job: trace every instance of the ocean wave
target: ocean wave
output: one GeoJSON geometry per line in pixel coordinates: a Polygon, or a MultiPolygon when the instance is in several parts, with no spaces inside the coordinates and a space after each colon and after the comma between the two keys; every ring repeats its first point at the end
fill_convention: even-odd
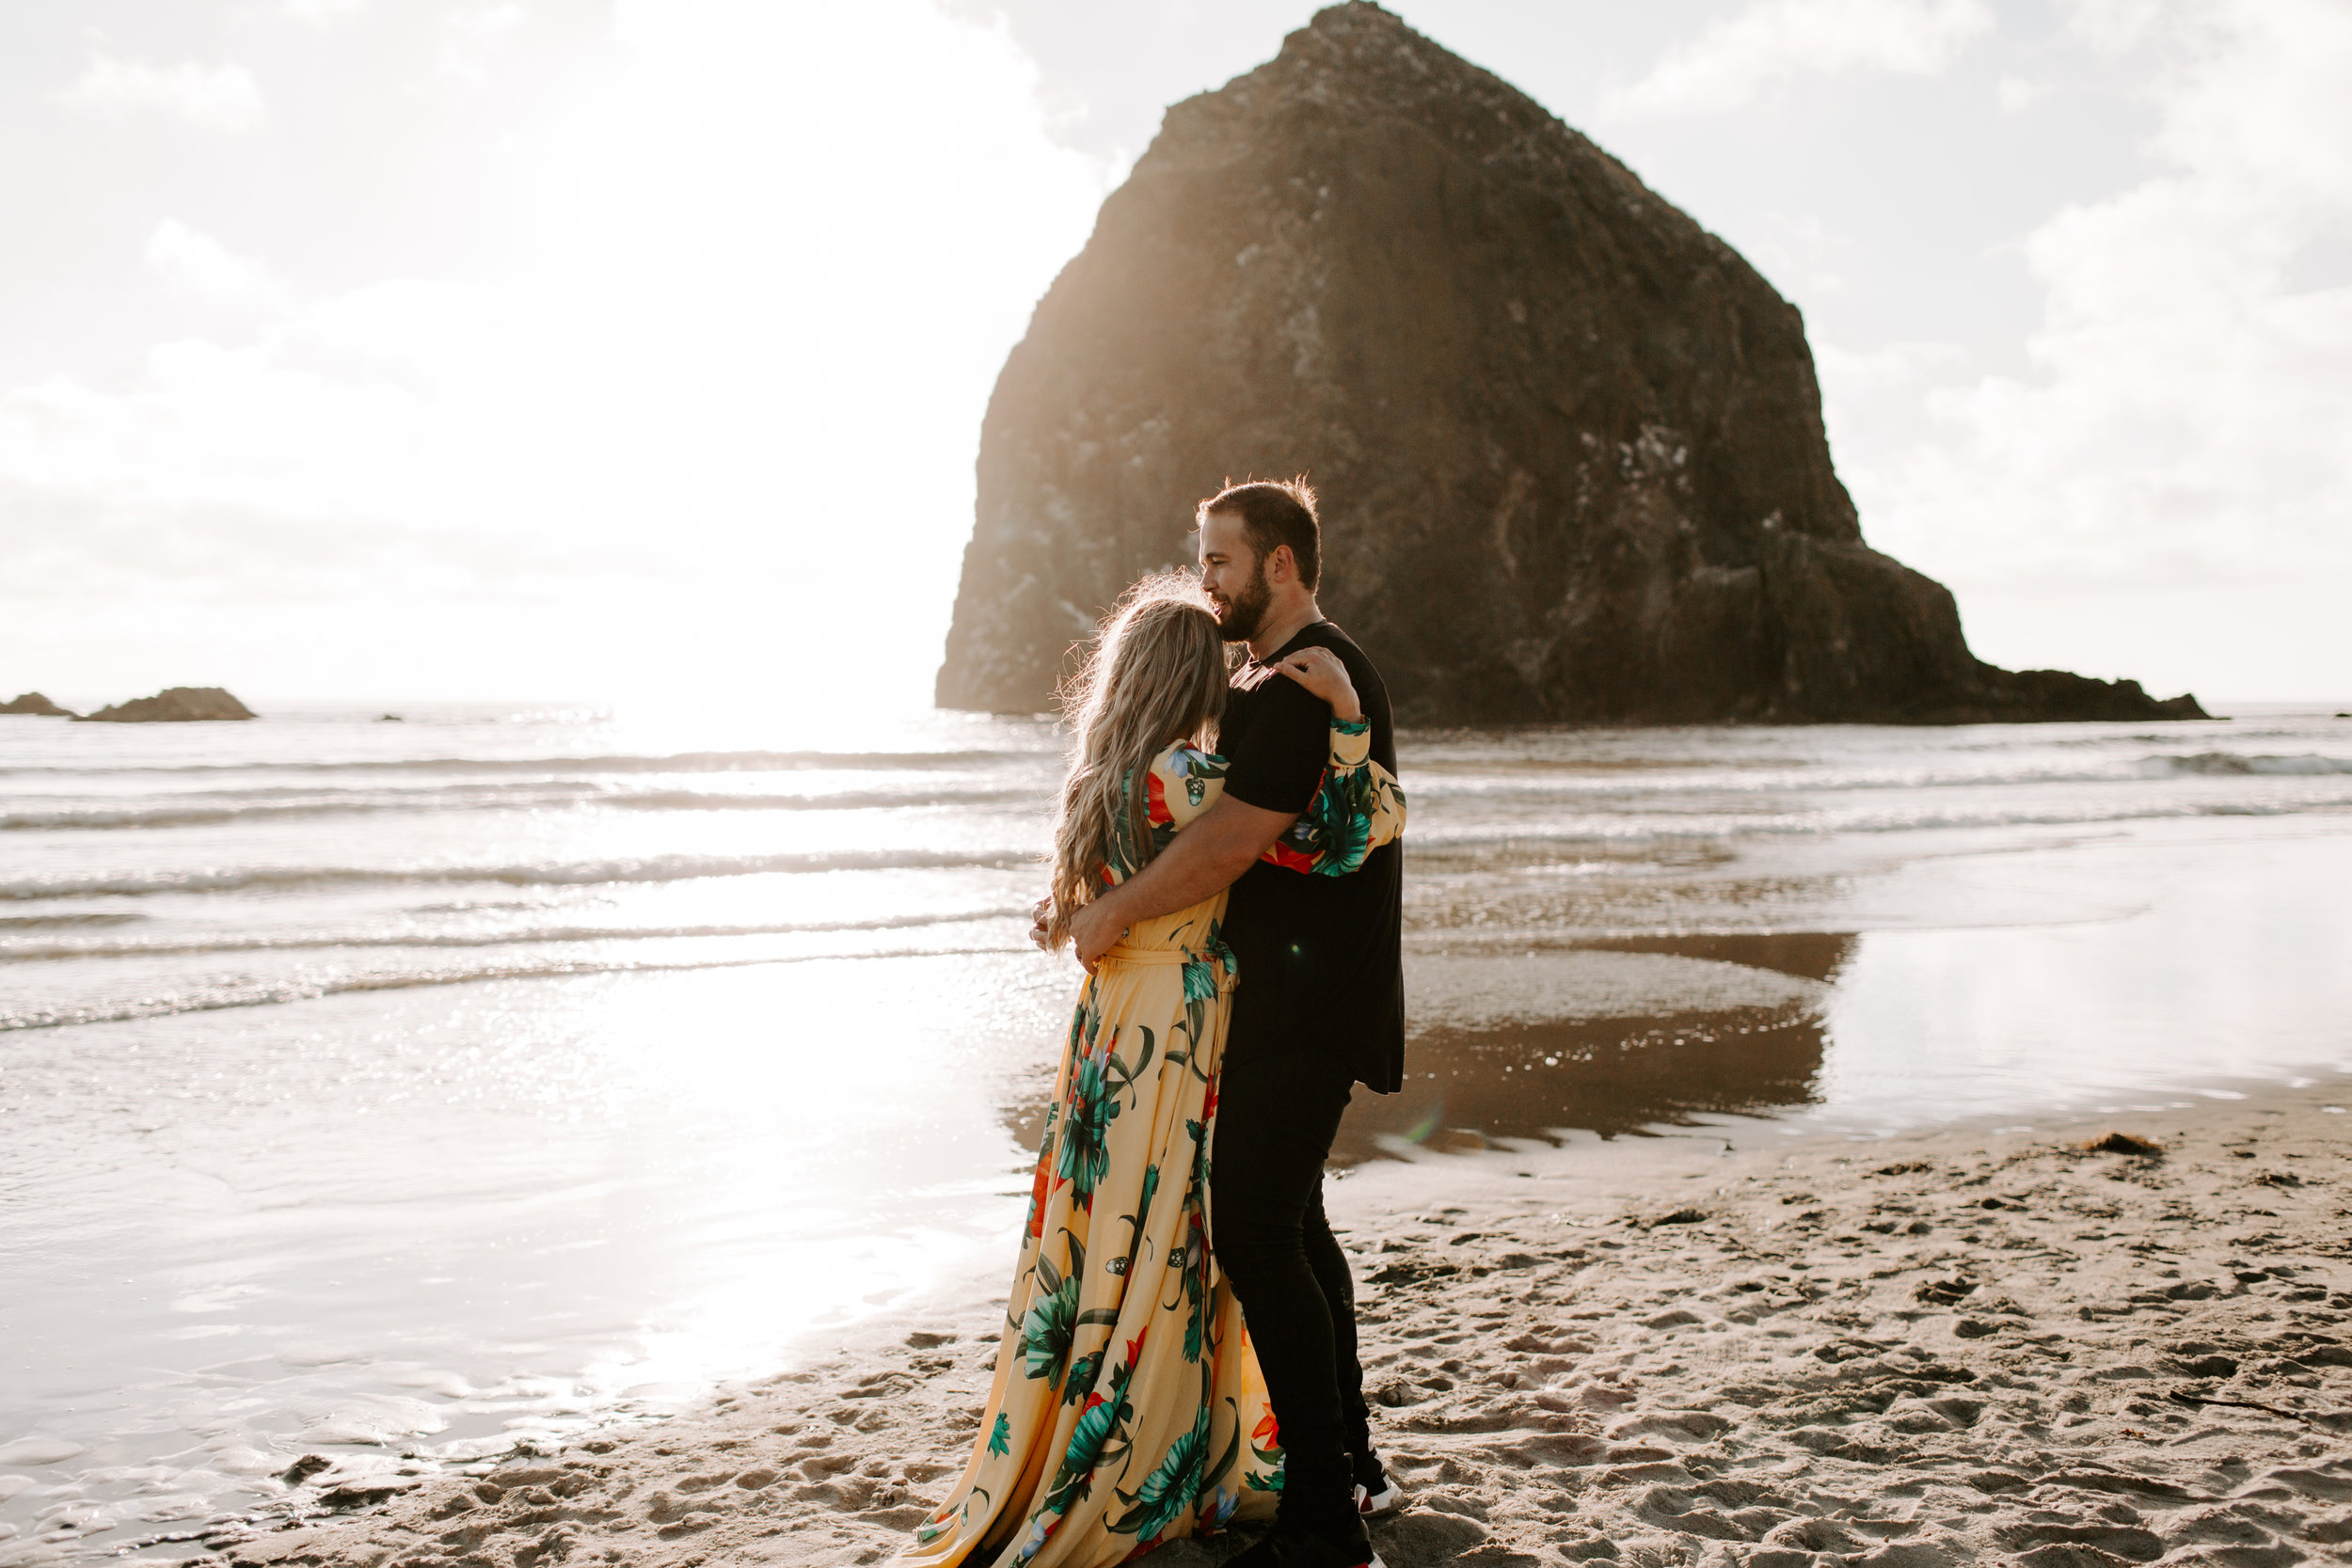
{"type": "Polygon", "coordinates": [[[2208,752],[2186,755],[2160,755],[2144,758],[2139,766],[2144,775],[2157,777],[2213,776],[2317,776],[2352,775],[2352,759],[2306,752],[2287,755],[2249,755],[2236,752],[2208,752]]]}
{"type": "Polygon", "coordinates": [[[659,791],[611,794],[588,798],[580,803],[637,810],[721,810],[725,811],[915,809],[1026,802],[1043,806],[1050,800],[1048,791],[1040,789],[989,788],[915,793],[879,791],[860,791],[811,796],[787,796],[761,794],[722,795],[692,791],[659,791]]]}
{"type": "Polygon", "coordinates": [[[2074,784],[2120,784],[2205,776],[2352,776],[2352,759],[2317,754],[2265,755],[2210,752],[2189,755],[2158,754],[2098,764],[2076,763],[1992,770],[1881,768],[1865,771],[1810,770],[1779,767],[1709,770],[1696,775],[1659,764],[1656,772],[1616,764],[1586,770],[1570,762],[1521,776],[1461,778],[1440,765],[1419,771],[1406,765],[1406,783],[1418,799],[1539,797],[1606,797],[1613,800],[1697,795],[1757,796],[1949,788],[1991,788],[2074,784]]]}
{"type": "Polygon", "coordinates": [[[848,811],[966,807],[1044,800],[1042,790],[998,789],[958,791],[859,791],[819,795],[716,794],[683,790],[627,793],[517,791],[508,793],[453,790],[372,799],[327,799],[202,802],[177,801],[135,806],[76,807],[0,814],[0,831],[151,830],[320,816],[474,811],[609,808],[645,811],[848,811]]]}
{"type": "Polygon", "coordinates": [[[1014,868],[1037,863],[1034,853],[1009,850],[961,852],[850,850],[746,857],[671,856],[566,864],[398,868],[340,867],[264,867],[0,882],[0,901],[302,888],[360,884],[392,885],[490,882],[519,886],[678,881],[769,874],[799,874],[850,870],[1014,868]]]}
{"type": "MultiPolygon", "coordinates": [[[[874,789],[803,794],[609,789],[584,781],[430,787],[409,791],[323,793],[280,787],[127,804],[54,806],[0,813],[0,832],[152,830],[318,817],[490,811],[607,809],[638,812],[769,812],[918,810],[1045,804],[1044,787],[1005,787],[874,789]]],[[[1988,772],[1929,769],[1814,773],[1784,768],[1662,777],[1622,768],[1586,773],[1570,763],[1534,776],[1463,779],[1440,766],[1407,775],[1408,786],[1423,799],[1602,798],[1633,801],[1645,797],[1815,795],[1895,789],[1971,789],[2076,784],[2119,784],[2207,777],[2352,777],[2352,759],[2312,753],[2271,755],[2209,752],[2192,754],[2154,754],[2090,768],[2078,764],[1988,772]]]]}
{"type": "Polygon", "coordinates": [[[368,773],[536,772],[550,774],[834,770],[847,771],[979,768],[1006,763],[1057,761],[1057,753],[1040,751],[969,750],[934,752],[761,751],[534,757],[461,757],[143,765],[127,767],[56,764],[0,768],[0,776],[52,774],[164,775],[368,773]]]}
{"type": "Polygon", "coordinates": [[[2352,808],[2352,794],[2285,801],[2175,800],[2110,804],[2102,809],[2035,808],[1894,812],[1872,816],[1840,812],[1784,813],[1772,816],[1716,814],[1561,816],[1524,823],[1480,823],[1455,828],[1418,820],[1403,841],[1407,854],[1502,848],[1519,844],[1725,842],[1745,838],[1836,835],[2044,826],[2089,826],[2102,823],[2224,816],[2285,816],[2352,808]]]}
{"type": "MultiPolygon", "coordinates": [[[[308,803],[267,802],[244,805],[199,805],[179,803],[144,807],[101,807],[14,812],[0,816],[0,832],[141,830],[215,825],[287,818],[329,816],[419,810],[417,803],[316,801],[308,803]]],[[[538,801],[525,804],[551,804],[559,802],[538,801]]]]}
{"type": "MultiPolygon", "coordinates": [[[[118,958],[147,958],[349,949],[467,949],[535,944],[816,934],[906,929],[1028,916],[1026,908],[1008,907],[829,922],[634,927],[573,926],[495,932],[229,939],[202,942],[120,942],[40,948],[0,948],[0,959],[22,961],[118,958]]],[[[12,924],[0,919],[0,930],[12,924]]]]}
{"type": "Polygon", "coordinates": [[[2239,744],[2269,739],[2308,739],[2312,721],[2325,719],[2324,713],[2296,716],[2226,717],[2207,721],[2167,721],[2140,728],[2064,722],[2014,727],[1982,726],[1971,727],[1991,735],[1992,738],[1959,743],[1953,750],[1978,752],[2009,750],[2016,746],[2020,734],[2032,734],[2036,745],[2051,748],[2111,748],[2135,741],[2158,746],[2178,742],[2184,735],[2218,735],[2239,744]]]}
{"type": "Polygon", "coordinates": [[[0,1012],[0,1032],[63,1027],[293,1003],[348,993],[416,989],[506,979],[539,979],[607,974],[678,973],[790,963],[996,955],[1024,956],[1036,950],[1026,946],[919,948],[869,952],[771,956],[688,962],[567,962],[484,966],[478,968],[223,986],[199,993],[16,1013],[0,1012]]]}
{"type": "Polygon", "coordinates": [[[0,931],[110,927],[144,921],[148,916],[134,912],[85,913],[0,917],[0,931]]]}

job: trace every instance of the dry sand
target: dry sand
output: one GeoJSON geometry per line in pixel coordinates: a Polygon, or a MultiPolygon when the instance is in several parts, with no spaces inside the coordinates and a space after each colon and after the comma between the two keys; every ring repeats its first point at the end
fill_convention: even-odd
{"type": "MultiPolygon", "coordinates": [[[[1358,1255],[1375,1433],[1410,1502],[1374,1532],[1388,1563],[1746,1563],[1757,1568],[1904,1568],[2009,1560],[2046,1568],[2159,1561],[2254,1567],[2352,1559],[2352,1180],[2343,1081],[2237,1101],[2021,1133],[1956,1132],[1869,1142],[1772,1143],[1735,1155],[1703,1134],[1366,1168],[1334,1188],[1332,1207],[1358,1255]],[[2160,1156],[2084,1151],[2076,1143],[2110,1124],[2165,1146],[2160,1156]]],[[[850,1563],[884,1560],[955,1474],[977,1422],[998,1309],[977,1293],[948,1312],[663,1424],[603,1436],[483,1477],[393,1477],[340,1465],[306,1479],[289,1506],[333,1498],[360,1512],[217,1542],[237,1566],[850,1563]]],[[[1233,1535],[1163,1548],[1166,1568],[1220,1560],[1244,1543],[1233,1535]]]]}

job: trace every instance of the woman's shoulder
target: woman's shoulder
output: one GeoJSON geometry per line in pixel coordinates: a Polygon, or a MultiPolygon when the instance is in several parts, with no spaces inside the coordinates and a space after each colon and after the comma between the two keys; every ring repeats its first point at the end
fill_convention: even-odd
{"type": "Polygon", "coordinates": [[[1150,768],[1148,812],[1153,821],[1172,827],[1182,827],[1221,793],[1228,767],[1223,757],[1189,744],[1177,743],[1160,752],[1150,768]]]}
{"type": "Polygon", "coordinates": [[[1175,780],[1223,778],[1228,768],[1225,757],[1179,741],[1165,750],[1153,761],[1152,771],[1175,780]]]}

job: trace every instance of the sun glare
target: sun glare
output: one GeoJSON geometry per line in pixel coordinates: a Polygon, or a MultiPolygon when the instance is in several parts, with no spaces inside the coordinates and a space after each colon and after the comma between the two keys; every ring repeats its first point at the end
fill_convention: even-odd
{"type": "Polygon", "coordinates": [[[238,279],[238,313],[153,348],[128,387],[54,380],[0,406],[0,458],[124,524],[156,528],[207,581],[203,596],[135,592],[129,566],[108,591],[59,595],[16,630],[25,648],[73,645],[147,679],[201,675],[267,695],[598,696],[743,686],[851,640],[866,688],[926,696],[970,513],[977,432],[995,373],[1057,266],[1078,248],[1114,170],[1049,138],[1030,61],[1002,33],[950,18],[924,0],[814,8],[707,0],[619,8],[612,46],[555,55],[475,163],[429,239],[472,259],[460,276],[400,276],[306,293],[189,223],[158,231],[149,260],[176,289],[238,279]],[[455,232],[469,203],[501,213],[469,252],[455,232]]]}

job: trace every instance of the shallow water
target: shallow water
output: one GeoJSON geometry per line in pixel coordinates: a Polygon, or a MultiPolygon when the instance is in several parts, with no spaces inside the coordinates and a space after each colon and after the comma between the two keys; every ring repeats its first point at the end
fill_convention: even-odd
{"type": "MultiPolygon", "coordinates": [[[[294,1453],[317,1449],[461,1460],[533,1443],[803,1354],[826,1333],[993,1263],[1026,1187],[1021,1148],[1058,1048],[1074,972],[1023,941],[1057,742],[1041,723],[955,715],[628,720],[565,710],[415,709],[398,725],[342,712],[273,714],[256,724],[115,727],[0,718],[0,1558],[101,1554],[266,1502],[294,1453]]],[[[2352,721],[2272,712],[2205,724],[1422,734],[1406,738],[1413,1082],[1394,1099],[1359,1098],[1342,1152],[1352,1159],[1740,1111],[1801,1131],[1875,1132],[1952,1117],[2127,1104],[2352,1065],[2352,721]]]]}

